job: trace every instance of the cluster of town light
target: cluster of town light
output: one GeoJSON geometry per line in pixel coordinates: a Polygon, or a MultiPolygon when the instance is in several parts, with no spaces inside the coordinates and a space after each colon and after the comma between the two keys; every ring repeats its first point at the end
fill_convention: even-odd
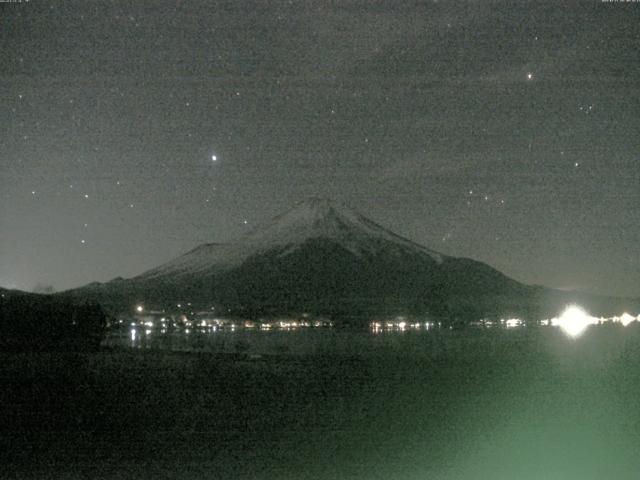
{"type": "MultiPolygon", "coordinates": [[[[618,323],[626,327],[632,322],[636,321],[640,322],[640,315],[635,317],[626,312],[621,315],[607,318],[603,317],[592,317],[580,307],[576,305],[570,305],[558,317],[542,320],[538,323],[543,326],[554,326],[559,328],[571,337],[578,337],[591,325],[607,323],[618,323]]],[[[370,328],[373,333],[413,330],[429,330],[443,325],[439,322],[408,322],[405,317],[396,317],[395,319],[370,322],[370,328]]],[[[471,323],[472,326],[513,328],[525,326],[526,322],[518,318],[510,318],[497,320],[483,320],[471,323]]]]}
{"type": "MultiPolygon", "coordinates": [[[[201,333],[210,333],[220,331],[236,331],[236,329],[257,330],[267,331],[272,330],[292,330],[312,327],[317,328],[334,326],[331,321],[321,318],[312,318],[307,314],[303,315],[301,319],[285,319],[254,321],[250,320],[234,320],[226,318],[212,318],[208,312],[201,312],[190,317],[186,315],[172,316],[165,313],[145,310],[141,304],[134,307],[135,314],[129,323],[130,329],[129,333],[131,341],[135,342],[142,331],[146,336],[158,331],[162,334],[167,334],[169,330],[189,334],[193,331],[201,333]]],[[[118,323],[122,326],[126,320],[120,319],[118,323]]]]}
{"type": "Polygon", "coordinates": [[[546,321],[548,325],[559,327],[568,335],[572,337],[578,337],[591,325],[595,325],[607,323],[619,323],[625,327],[635,321],[640,322],[640,315],[635,317],[626,312],[620,316],[608,317],[593,317],[580,307],[576,305],[570,305],[565,309],[561,315],[546,321]]]}
{"type": "Polygon", "coordinates": [[[440,323],[432,322],[431,321],[421,322],[413,321],[415,322],[408,321],[403,317],[398,317],[392,320],[380,321],[375,321],[370,323],[371,330],[375,333],[380,333],[384,331],[394,331],[417,330],[430,330],[436,327],[441,326],[440,323]]]}
{"type": "MultiPolygon", "coordinates": [[[[311,319],[305,314],[302,319],[286,319],[267,321],[232,321],[228,319],[214,318],[202,318],[198,320],[190,320],[184,315],[177,321],[173,320],[168,324],[169,320],[165,316],[160,319],[161,333],[167,333],[167,327],[183,328],[185,333],[189,333],[192,328],[213,332],[224,329],[229,329],[233,331],[237,328],[246,329],[256,329],[267,331],[272,329],[287,330],[310,327],[323,327],[332,326],[332,322],[322,319],[311,319]]],[[[625,312],[620,316],[607,318],[601,317],[593,317],[577,305],[570,305],[557,317],[539,321],[540,325],[558,327],[571,337],[576,337],[580,335],[591,325],[609,322],[618,323],[626,326],[635,321],[640,322],[640,315],[635,317],[625,312]]],[[[384,331],[430,330],[443,325],[439,322],[428,321],[422,322],[409,320],[402,315],[389,320],[371,322],[370,326],[373,333],[380,333],[384,331]]],[[[497,320],[482,320],[471,324],[475,326],[490,327],[497,326],[511,328],[524,326],[525,322],[517,317],[497,320]]],[[[154,325],[153,320],[148,319],[140,322],[131,322],[131,337],[134,341],[136,337],[135,327],[145,327],[145,334],[150,334],[154,325]]],[[[144,305],[136,305],[135,310],[138,315],[145,313],[144,305]]]]}

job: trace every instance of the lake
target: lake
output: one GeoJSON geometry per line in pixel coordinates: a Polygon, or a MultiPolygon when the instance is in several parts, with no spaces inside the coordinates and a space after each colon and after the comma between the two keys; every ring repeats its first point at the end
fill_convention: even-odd
{"type": "Polygon", "coordinates": [[[165,331],[147,328],[143,326],[129,327],[109,333],[102,345],[112,348],[128,348],[144,350],[162,350],[180,352],[197,352],[219,354],[243,353],[248,356],[265,355],[336,355],[341,356],[398,354],[404,356],[441,356],[461,354],[480,341],[485,347],[487,343],[506,348],[512,342],[521,341],[534,333],[523,328],[503,329],[471,328],[465,331],[455,331],[422,325],[418,328],[399,328],[358,330],[331,327],[309,328],[271,328],[267,329],[253,328],[194,328],[165,331]]]}
{"type": "Polygon", "coordinates": [[[0,421],[3,426],[0,453],[5,478],[199,479],[414,479],[471,480],[552,479],[636,479],[640,468],[640,329],[635,325],[590,326],[580,337],[571,337],[556,328],[473,329],[390,332],[350,331],[335,328],[276,331],[237,330],[201,333],[112,335],[101,352],[76,354],[0,354],[0,421]]]}

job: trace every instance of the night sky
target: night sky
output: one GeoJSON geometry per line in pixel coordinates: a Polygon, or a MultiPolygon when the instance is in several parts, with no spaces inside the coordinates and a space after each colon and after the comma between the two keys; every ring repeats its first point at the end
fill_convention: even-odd
{"type": "Polygon", "coordinates": [[[0,4],[0,195],[0,286],[25,289],[52,286],[57,290],[140,273],[205,242],[229,241],[311,195],[343,201],[385,227],[442,253],[479,259],[524,282],[610,294],[640,296],[640,3],[583,2],[483,2],[229,1],[25,1],[0,4]]]}

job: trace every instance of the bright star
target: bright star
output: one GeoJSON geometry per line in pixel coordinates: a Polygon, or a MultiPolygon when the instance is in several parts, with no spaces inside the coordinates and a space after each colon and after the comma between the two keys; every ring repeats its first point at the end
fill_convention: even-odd
{"type": "Polygon", "coordinates": [[[527,73],[527,78],[528,80],[532,80],[533,78],[533,74],[530,72],[527,73]]]}
{"type": "Polygon", "coordinates": [[[216,155],[212,155],[211,158],[211,160],[215,162],[216,160],[217,162],[217,157],[216,155]]]}

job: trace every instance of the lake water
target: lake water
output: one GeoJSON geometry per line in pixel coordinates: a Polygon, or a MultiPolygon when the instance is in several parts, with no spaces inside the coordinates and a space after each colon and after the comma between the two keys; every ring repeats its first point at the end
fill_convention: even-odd
{"type": "Polygon", "coordinates": [[[444,480],[637,479],[640,468],[637,448],[640,437],[640,327],[635,325],[591,326],[581,336],[571,336],[556,327],[374,332],[324,328],[261,331],[252,329],[163,332],[137,328],[108,336],[103,351],[60,358],[57,354],[4,355],[0,364],[0,404],[5,405],[0,421],[6,427],[5,458],[0,455],[7,478],[84,478],[90,476],[116,480],[134,478],[182,479],[221,478],[248,480],[318,479],[397,480],[438,479],[444,480]],[[208,354],[175,353],[171,351],[212,352],[208,354]],[[246,355],[215,355],[240,352],[246,355]]]}
{"type": "Polygon", "coordinates": [[[359,331],[330,328],[304,328],[284,330],[278,329],[267,331],[256,329],[220,329],[216,331],[184,330],[165,333],[137,328],[109,334],[104,344],[109,347],[179,351],[195,351],[215,353],[243,353],[250,355],[357,355],[367,352],[386,351],[398,349],[407,353],[420,354],[427,350],[440,335],[435,335],[431,332],[415,331],[375,333],[371,331],[359,331]]]}
{"type": "Polygon", "coordinates": [[[234,329],[203,330],[195,329],[164,332],[137,327],[110,333],[104,342],[104,346],[114,348],[222,354],[242,353],[248,356],[279,355],[322,355],[365,356],[388,355],[411,357],[451,357],[462,358],[477,354],[517,352],[520,344],[539,343],[541,347],[550,348],[555,345],[561,352],[565,343],[573,348],[581,340],[568,338],[556,327],[544,327],[533,329],[522,327],[510,329],[469,328],[465,330],[431,329],[352,330],[337,328],[309,328],[261,330],[240,328],[234,329]]]}

